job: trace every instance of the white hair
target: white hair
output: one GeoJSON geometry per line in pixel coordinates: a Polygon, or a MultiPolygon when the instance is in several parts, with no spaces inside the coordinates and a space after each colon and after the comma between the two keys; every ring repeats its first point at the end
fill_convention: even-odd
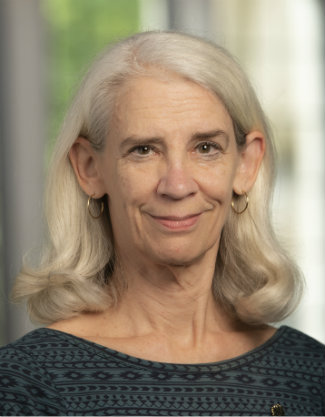
{"type": "MultiPolygon", "coordinates": [[[[295,307],[301,293],[302,281],[299,271],[280,246],[274,234],[271,224],[270,203],[274,179],[274,148],[270,130],[258,100],[245,74],[230,54],[222,48],[208,41],[196,37],[174,32],[148,32],[136,34],[114,45],[104,52],[94,64],[84,79],[68,112],[56,145],[49,174],[46,198],[46,216],[48,224],[48,236],[40,264],[36,267],[24,266],[14,286],[13,299],[27,299],[31,317],[36,321],[49,323],[88,311],[100,311],[117,302],[123,296],[124,282],[111,274],[117,264],[108,208],[106,202],[104,215],[98,220],[93,219],[86,213],[87,197],[79,186],[68,157],[68,153],[77,137],[82,136],[88,139],[99,153],[103,147],[110,128],[110,120],[116,97],[125,81],[135,76],[147,74],[152,70],[169,71],[198,84],[215,93],[223,103],[232,119],[238,147],[244,146],[246,134],[253,130],[260,130],[266,137],[266,152],[256,181],[250,192],[250,204],[248,210],[240,215],[231,212],[223,229],[216,264],[213,288],[216,299],[228,310],[246,323],[262,323],[280,321],[295,307]]],[[[102,200],[96,200],[94,204],[101,204],[102,200]]]]}

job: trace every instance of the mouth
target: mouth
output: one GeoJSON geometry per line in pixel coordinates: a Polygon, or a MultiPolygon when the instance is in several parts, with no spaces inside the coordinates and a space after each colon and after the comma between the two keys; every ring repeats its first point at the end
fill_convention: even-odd
{"type": "Polygon", "coordinates": [[[150,215],[150,217],[165,228],[171,230],[180,231],[184,231],[193,228],[198,221],[202,213],[198,213],[196,214],[192,214],[185,216],[179,217],[181,216],[156,216],[150,215]]]}

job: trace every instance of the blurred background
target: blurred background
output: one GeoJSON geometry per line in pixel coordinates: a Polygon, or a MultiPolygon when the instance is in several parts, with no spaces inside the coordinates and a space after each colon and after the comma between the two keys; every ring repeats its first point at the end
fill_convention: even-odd
{"type": "Polygon", "coordinates": [[[9,295],[15,277],[19,270],[23,254],[39,244],[42,233],[42,192],[50,153],[68,104],[89,63],[106,44],[141,30],[160,29],[172,29],[200,35],[215,41],[228,49],[237,57],[250,77],[274,130],[279,156],[279,168],[274,204],[274,223],[283,244],[297,261],[306,276],[307,288],[300,307],[285,323],[294,326],[321,341],[325,342],[324,188],[325,148],[324,143],[324,1],[318,0],[0,0],[0,266],[0,345],[12,341],[34,327],[28,320],[25,308],[11,305],[9,295]]]}

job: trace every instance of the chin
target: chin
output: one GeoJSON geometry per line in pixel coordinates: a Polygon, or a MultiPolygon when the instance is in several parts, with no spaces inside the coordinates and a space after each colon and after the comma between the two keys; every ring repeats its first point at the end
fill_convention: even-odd
{"type": "Polygon", "coordinates": [[[165,252],[161,251],[153,255],[152,259],[156,259],[157,263],[168,266],[179,267],[186,267],[194,264],[204,257],[207,250],[198,251],[192,252],[191,250],[185,251],[184,250],[180,251],[175,250],[173,251],[169,250],[165,252]]]}

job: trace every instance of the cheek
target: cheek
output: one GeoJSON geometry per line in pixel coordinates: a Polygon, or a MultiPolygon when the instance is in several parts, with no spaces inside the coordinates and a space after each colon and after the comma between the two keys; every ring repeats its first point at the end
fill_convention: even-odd
{"type": "Polygon", "coordinates": [[[108,188],[111,202],[115,206],[114,202],[120,209],[122,208],[127,211],[142,204],[147,200],[149,195],[155,188],[155,176],[152,171],[148,172],[148,170],[138,165],[136,169],[127,165],[117,166],[114,175],[112,175],[107,188],[108,188]]]}
{"type": "Polygon", "coordinates": [[[224,165],[218,165],[220,166],[211,167],[207,170],[201,171],[200,179],[200,185],[202,190],[209,196],[215,200],[218,200],[222,204],[228,204],[231,200],[233,189],[233,185],[235,174],[235,170],[230,168],[224,165]]]}

